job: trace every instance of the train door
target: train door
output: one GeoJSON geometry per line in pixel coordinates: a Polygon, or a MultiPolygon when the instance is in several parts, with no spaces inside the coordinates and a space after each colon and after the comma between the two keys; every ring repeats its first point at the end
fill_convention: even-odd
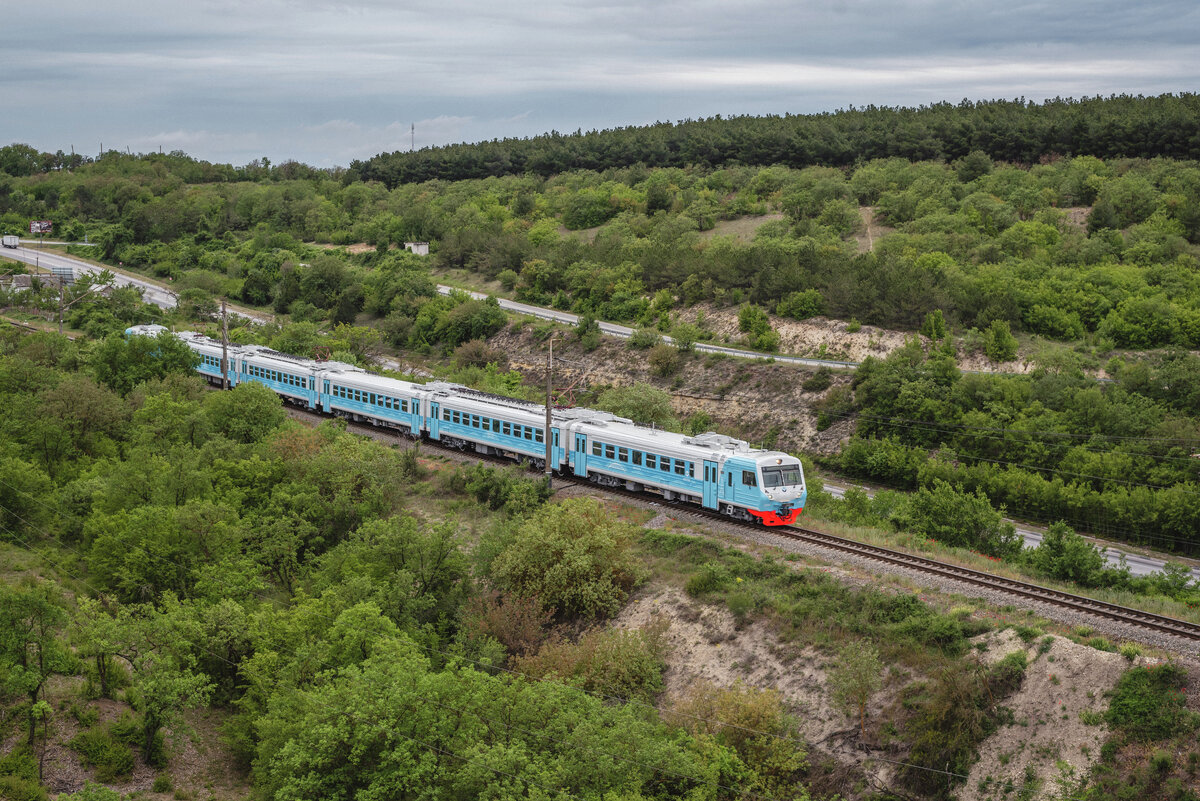
{"type": "Polygon", "coordinates": [[[434,440],[440,440],[439,425],[439,403],[430,400],[430,410],[428,420],[429,437],[434,440]]]}
{"type": "Polygon", "coordinates": [[[720,477],[716,462],[707,460],[703,462],[704,470],[703,493],[702,504],[705,508],[716,509],[717,507],[718,486],[720,477]]]}
{"type": "Polygon", "coordinates": [[[557,470],[563,464],[564,456],[564,449],[560,442],[560,429],[556,428],[552,428],[552,439],[551,462],[552,468],[557,470]]]}
{"type": "Polygon", "coordinates": [[[574,472],[576,476],[587,477],[587,443],[585,434],[577,433],[575,436],[574,461],[574,472]]]}

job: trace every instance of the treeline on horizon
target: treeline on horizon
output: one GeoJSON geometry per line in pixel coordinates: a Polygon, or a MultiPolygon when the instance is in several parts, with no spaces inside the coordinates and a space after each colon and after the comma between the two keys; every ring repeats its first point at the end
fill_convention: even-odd
{"type": "Polygon", "coordinates": [[[289,159],[273,166],[265,157],[241,166],[209,162],[178,151],[133,155],[110,149],[96,159],[78,153],[42,152],[22,142],[0,147],[0,173],[18,177],[75,168],[105,160],[145,159],[170,163],[172,173],[191,183],[336,178],[347,184],[357,181],[380,181],[389,187],[432,180],[460,180],[529,173],[546,176],[577,169],[601,170],[642,164],[647,167],[724,166],[728,165],[847,166],[872,159],[898,157],[913,161],[957,159],[977,150],[999,161],[1031,164],[1048,155],[1090,155],[1102,158],[1200,158],[1200,94],[1182,93],[1148,97],[1123,95],[1077,99],[1059,98],[1038,104],[1024,99],[946,102],[915,108],[870,106],[809,115],[716,117],[566,134],[553,131],[539,136],[457,144],[381,154],[349,167],[318,168],[289,159]]]}
{"type": "Polygon", "coordinates": [[[600,170],[642,164],[649,167],[723,166],[727,165],[846,166],[873,159],[897,157],[912,161],[957,159],[979,150],[996,160],[1031,164],[1050,154],[1105,157],[1200,159],[1200,95],[1185,93],[1150,97],[1119,95],[1075,100],[1057,98],[1040,104],[1020,99],[936,104],[914,108],[869,106],[811,115],[721,117],[567,134],[555,132],[535,137],[399,151],[352,163],[343,180],[379,181],[390,187],[436,179],[455,180],[529,173],[548,176],[576,169],[600,170]]]}

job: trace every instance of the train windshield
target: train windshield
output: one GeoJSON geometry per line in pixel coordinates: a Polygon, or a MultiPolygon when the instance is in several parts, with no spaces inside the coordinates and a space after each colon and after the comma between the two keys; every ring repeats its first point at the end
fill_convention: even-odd
{"type": "Polygon", "coordinates": [[[762,469],[763,487],[768,488],[787,486],[797,486],[802,483],[799,465],[787,465],[780,467],[765,467],[762,469]]]}

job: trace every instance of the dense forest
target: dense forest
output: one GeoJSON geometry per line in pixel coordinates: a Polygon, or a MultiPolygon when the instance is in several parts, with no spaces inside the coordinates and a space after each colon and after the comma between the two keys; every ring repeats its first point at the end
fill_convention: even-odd
{"type": "Polygon", "coordinates": [[[649,167],[702,167],[783,165],[798,168],[814,165],[845,167],[869,160],[895,157],[910,161],[952,160],[977,150],[1001,161],[1032,164],[1051,154],[1105,157],[1200,159],[1200,98],[1193,94],[1148,97],[1119,96],[1078,100],[1058,99],[1040,104],[1023,100],[947,103],[917,108],[855,108],[826,114],[720,118],[564,135],[556,132],[541,136],[384,154],[350,166],[349,175],[391,186],[437,179],[457,180],[525,173],[546,177],[573,170],[599,170],[643,164],[649,167]]]}

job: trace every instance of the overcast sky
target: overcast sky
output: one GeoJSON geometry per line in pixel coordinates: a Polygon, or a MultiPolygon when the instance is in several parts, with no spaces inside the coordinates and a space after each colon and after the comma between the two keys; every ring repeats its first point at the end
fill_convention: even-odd
{"type": "Polygon", "coordinates": [[[1200,90],[1200,8],[1196,0],[1059,0],[1040,2],[981,0],[777,0],[607,0],[505,3],[501,0],[185,0],[62,0],[7,13],[0,46],[0,144],[23,141],[41,150],[74,150],[95,156],[101,147],[143,151],[180,149],[205,160],[243,164],[261,156],[328,167],[410,146],[413,124],[416,146],[645,124],[716,115],[810,113],[870,104],[911,106],[943,101],[1194,92],[1200,90]]]}

